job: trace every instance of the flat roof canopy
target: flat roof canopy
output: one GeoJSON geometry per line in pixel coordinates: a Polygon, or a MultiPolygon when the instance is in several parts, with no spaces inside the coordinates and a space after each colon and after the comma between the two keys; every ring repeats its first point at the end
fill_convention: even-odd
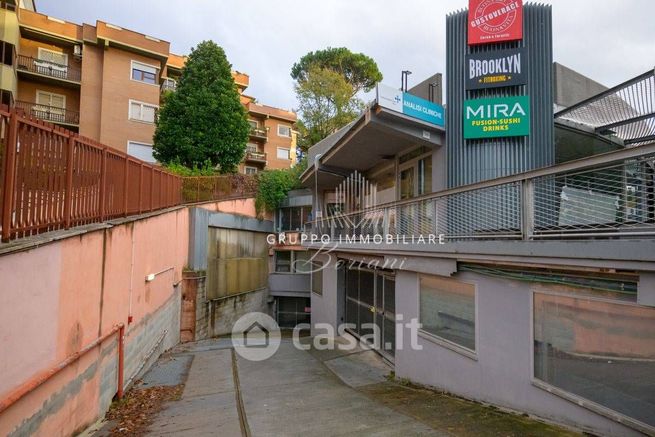
{"type": "Polygon", "coordinates": [[[655,142],[655,71],[651,70],[636,77],[556,113],[555,118],[579,123],[590,126],[594,129],[597,134],[617,137],[623,140],[625,145],[635,145],[655,142]]]}
{"type": "MultiPolygon", "coordinates": [[[[320,158],[318,177],[318,184],[322,186],[337,186],[347,176],[355,170],[366,171],[383,161],[391,159],[399,153],[414,146],[422,145],[432,147],[445,145],[445,130],[439,127],[375,105],[365,111],[359,119],[355,121],[345,133],[339,133],[342,137],[326,151],[320,158]]],[[[315,183],[314,176],[315,169],[312,163],[300,178],[304,186],[311,186],[315,183]]]]}

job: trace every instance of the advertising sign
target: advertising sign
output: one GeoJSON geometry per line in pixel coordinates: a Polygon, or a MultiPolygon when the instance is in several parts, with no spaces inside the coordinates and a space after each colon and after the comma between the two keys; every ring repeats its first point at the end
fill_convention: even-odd
{"type": "Polygon", "coordinates": [[[468,44],[473,45],[518,40],[522,39],[523,22],[522,15],[523,9],[522,0],[469,0],[468,21],[468,44]]]}
{"type": "Polygon", "coordinates": [[[387,85],[377,84],[377,103],[381,106],[406,115],[441,127],[445,127],[444,116],[444,108],[437,104],[402,91],[387,85]]]}
{"type": "Polygon", "coordinates": [[[466,85],[466,89],[479,89],[518,85],[522,85],[526,83],[526,77],[523,66],[523,62],[527,62],[525,48],[515,48],[517,49],[500,50],[466,55],[466,66],[467,70],[466,85]]]}
{"type": "Polygon", "coordinates": [[[464,134],[464,139],[489,138],[520,136],[530,135],[530,96],[513,96],[508,97],[477,99],[464,101],[464,112],[463,116],[464,134]]]}

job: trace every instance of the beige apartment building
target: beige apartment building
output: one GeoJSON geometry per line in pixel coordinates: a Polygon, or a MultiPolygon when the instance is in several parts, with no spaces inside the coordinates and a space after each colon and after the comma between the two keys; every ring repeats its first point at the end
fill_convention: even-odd
{"type": "MultiPolygon", "coordinates": [[[[0,37],[2,61],[0,65],[0,97],[3,104],[17,107],[37,118],[59,125],[111,147],[153,163],[152,148],[156,115],[164,92],[174,91],[185,61],[184,56],[171,53],[169,42],[98,20],[95,25],[70,23],[57,18],[38,13],[33,1],[0,1],[0,37]]],[[[239,172],[251,174],[266,168],[289,168],[295,161],[295,113],[257,103],[253,97],[243,94],[249,84],[249,75],[235,71],[233,75],[244,105],[248,110],[252,128],[246,155],[239,168],[239,172]]]]}

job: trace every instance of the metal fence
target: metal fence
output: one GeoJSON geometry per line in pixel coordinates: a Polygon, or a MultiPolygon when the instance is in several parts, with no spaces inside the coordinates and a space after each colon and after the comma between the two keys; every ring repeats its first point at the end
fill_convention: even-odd
{"type": "Polygon", "coordinates": [[[655,235],[655,143],[595,156],[559,165],[439,192],[418,198],[390,203],[347,214],[342,214],[307,223],[306,230],[310,238],[330,237],[331,241],[344,242],[360,242],[377,238],[416,238],[442,235],[445,240],[526,239],[639,236],[655,235]]]}
{"type": "Polygon", "coordinates": [[[218,176],[184,178],[170,173],[162,168],[145,162],[64,129],[44,122],[19,110],[0,106],[0,231],[3,242],[26,236],[163,209],[185,203],[218,200],[253,194],[256,186],[253,178],[242,175],[218,176]]]}

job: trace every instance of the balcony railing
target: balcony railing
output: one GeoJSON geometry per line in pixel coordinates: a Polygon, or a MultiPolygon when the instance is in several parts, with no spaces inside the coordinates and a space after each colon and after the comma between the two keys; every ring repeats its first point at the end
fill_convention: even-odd
{"type": "Polygon", "coordinates": [[[172,92],[176,91],[177,83],[175,80],[168,78],[164,78],[164,79],[160,87],[162,92],[168,91],[172,91],[172,92]]]}
{"type": "Polygon", "coordinates": [[[265,152],[247,151],[245,157],[246,161],[261,162],[266,163],[267,161],[267,155],[265,152]]]}
{"type": "Polygon", "coordinates": [[[71,125],[75,126],[79,125],[79,112],[57,107],[48,106],[31,102],[20,101],[16,101],[15,106],[26,114],[49,122],[60,124],[71,125]]]}
{"type": "Polygon", "coordinates": [[[383,238],[390,235],[407,239],[442,235],[445,241],[468,240],[594,238],[655,236],[655,143],[604,154],[524,173],[447,190],[412,199],[394,202],[354,212],[317,220],[306,225],[305,232],[315,237],[328,236],[332,242],[361,242],[379,235],[383,238]]]}
{"type": "Polygon", "coordinates": [[[17,67],[19,71],[24,71],[52,78],[75,82],[81,82],[81,69],[68,65],[59,64],[23,55],[17,55],[17,67]]]}
{"type": "Polygon", "coordinates": [[[268,129],[258,128],[252,127],[250,132],[250,136],[253,137],[261,139],[267,139],[267,137],[268,129]]]}

